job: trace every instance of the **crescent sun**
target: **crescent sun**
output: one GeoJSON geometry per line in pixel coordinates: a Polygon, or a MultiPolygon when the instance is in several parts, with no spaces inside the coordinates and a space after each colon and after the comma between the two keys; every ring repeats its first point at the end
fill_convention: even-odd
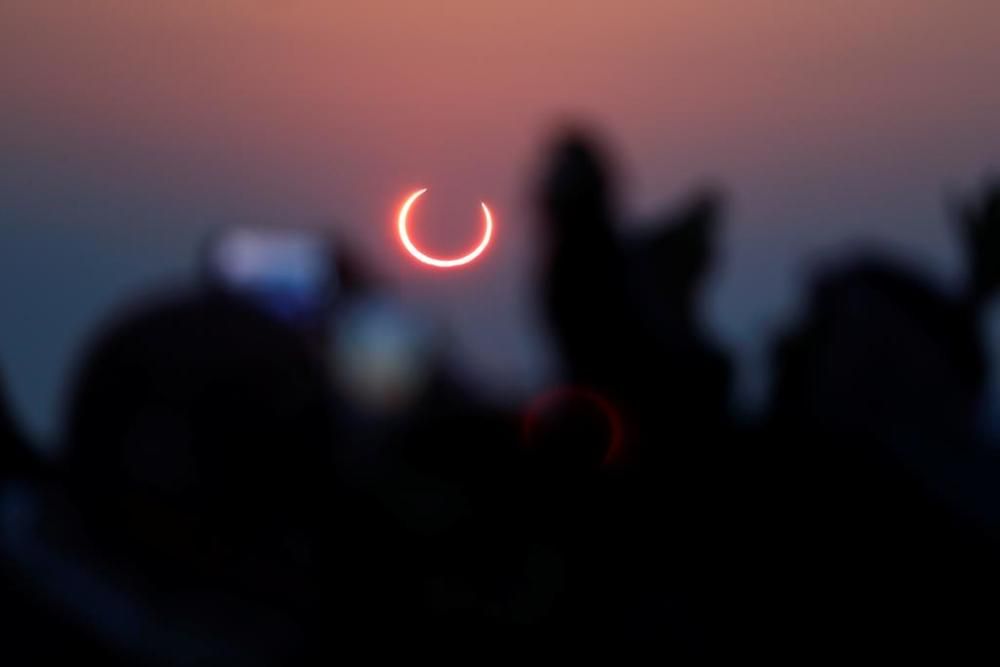
{"type": "Polygon", "coordinates": [[[410,238],[407,229],[407,220],[410,209],[417,199],[426,192],[428,188],[423,188],[411,194],[401,207],[398,218],[398,231],[401,242],[407,251],[415,258],[422,263],[439,268],[452,268],[468,264],[477,258],[486,248],[490,242],[493,230],[493,223],[490,211],[486,204],[481,202],[481,207],[484,214],[485,228],[483,236],[480,242],[471,252],[459,257],[448,259],[435,258],[424,253],[416,247],[410,238]]]}

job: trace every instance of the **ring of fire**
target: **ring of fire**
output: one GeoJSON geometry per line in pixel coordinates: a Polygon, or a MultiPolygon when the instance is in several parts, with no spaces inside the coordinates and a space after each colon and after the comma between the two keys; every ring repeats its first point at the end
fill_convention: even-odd
{"type": "Polygon", "coordinates": [[[417,191],[410,195],[401,208],[398,217],[398,232],[402,243],[406,250],[417,260],[428,265],[440,268],[452,268],[468,264],[474,260],[484,251],[491,241],[493,226],[492,216],[486,204],[481,202],[481,206],[485,217],[485,232],[477,247],[467,254],[460,257],[449,259],[442,259],[429,256],[417,248],[410,238],[407,229],[409,211],[416,200],[427,191],[427,187],[417,191]]]}

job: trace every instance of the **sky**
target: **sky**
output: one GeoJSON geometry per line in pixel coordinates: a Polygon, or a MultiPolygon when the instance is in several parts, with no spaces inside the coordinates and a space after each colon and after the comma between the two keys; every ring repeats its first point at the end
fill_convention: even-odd
{"type": "Polygon", "coordinates": [[[805,265],[860,240],[906,253],[952,284],[960,278],[957,250],[945,213],[946,198],[974,187],[1000,162],[1000,49],[995,47],[1000,5],[994,0],[688,0],[539,2],[250,0],[3,0],[0,4],[0,362],[18,411],[36,434],[53,434],[66,379],[84,343],[111,309],[157,286],[191,277],[203,239],[213,230],[237,224],[321,226],[371,258],[391,288],[441,326],[463,366],[503,396],[526,395],[553,377],[551,355],[531,289],[538,271],[532,183],[551,132],[569,119],[598,127],[616,153],[623,181],[622,205],[635,227],[700,183],[722,183],[731,197],[720,262],[706,293],[705,323],[740,361],[742,392],[754,396],[767,339],[793,314],[805,265]],[[497,223],[494,246],[474,266],[460,272],[429,272],[402,256],[392,228],[395,208],[415,187],[428,187],[416,236],[441,255],[469,248],[481,230],[478,201],[488,201],[497,223]]]}

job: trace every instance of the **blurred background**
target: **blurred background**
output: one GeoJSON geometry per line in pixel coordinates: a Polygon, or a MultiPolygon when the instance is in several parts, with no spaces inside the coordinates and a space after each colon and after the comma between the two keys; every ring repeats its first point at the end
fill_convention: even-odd
{"type": "Polygon", "coordinates": [[[0,351],[14,409],[34,436],[49,441],[68,372],[87,334],[111,306],[169,278],[188,276],[199,268],[206,237],[234,225],[296,226],[331,232],[374,265],[390,288],[442,330],[458,366],[501,400],[520,401],[551,379],[555,365],[529,288],[538,266],[532,187],[544,141],[565,119],[583,119],[604,133],[622,169],[622,204],[635,228],[679,194],[700,183],[723,183],[732,201],[706,297],[703,316],[737,364],[736,403],[751,413],[765,395],[764,343],[796,308],[802,265],[855,239],[875,240],[921,261],[950,285],[962,276],[944,205],[950,193],[974,187],[1000,154],[999,5],[991,0],[866,0],[800,3],[781,0],[625,0],[618,2],[464,2],[190,0],[150,3],[127,0],[6,0],[0,6],[0,351]],[[414,234],[442,256],[470,247],[479,235],[478,201],[490,203],[498,224],[494,244],[480,261],[457,273],[429,271],[403,255],[394,234],[394,215],[404,196],[417,187],[429,187],[414,234]]]}
{"type": "Polygon", "coordinates": [[[202,666],[324,664],[353,653],[477,657],[549,646],[564,655],[733,658],[873,653],[953,656],[961,649],[995,652],[1000,577],[1000,172],[999,4],[985,0],[503,2],[0,0],[0,663],[202,666]],[[454,258],[479,243],[483,201],[496,221],[492,244],[471,264],[439,271],[405,252],[396,219],[423,190],[408,231],[426,254],[454,258]]]}

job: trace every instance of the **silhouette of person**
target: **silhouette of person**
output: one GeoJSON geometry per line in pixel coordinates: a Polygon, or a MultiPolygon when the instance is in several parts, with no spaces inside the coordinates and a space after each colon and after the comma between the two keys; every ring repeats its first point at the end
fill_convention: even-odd
{"type": "MultiPolygon", "coordinates": [[[[722,201],[714,192],[699,193],[677,211],[661,215],[655,232],[644,238],[624,239],[617,229],[620,223],[614,178],[603,152],[588,134],[574,130],[557,139],[538,193],[544,236],[543,300],[548,322],[571,387],[598,395],[620,413],[624,441],[621,462],[629,481],[612,493],[602,483],[554,493],[574,498],[578,511],[556,512],[561,524],[578,528],[566,531],[562,541],[568,569],[578,577],[571,592],[582,596],[567,617],[584,624],[602,616],[595,607],[619,609],[603,619],[621,632],[629,619],[644,615],[659,632],[669,632],[679,616],[663,621],[668,607],[673,615],[688,605],[672,573],[695,567],[700,533],[708,530],[702,499],[712,495],[714,473],[708,465],[722,447],[719,439],[726,430],[729,367],[723,355],[706,341],[697,321],[699,288],[712,260],[722,201]],[[672,525],[671,548],[649,525],[672,525]]],[[[576,459],[586,459],[595,434],[601,433],[600,419],[590,426],[581,414],[576,431],[563,425],[548,434],[550,452],[565,452],[568,469],[576,459]]]]}
{"type": "Polygon", "coordinates": [[[698,290],[711,263],[721,203],[712,191],[698,194],[678,212],[662,215],[656,232],[647,238],[623,242],[615,228],[619,224],[614,184],[603,153],[587,135],[573,130],[556,143],[541,187],[540,204],[545,234],[544,302],[549,323],[569,381],[602,392],[621,406],[632,441],[625,449],[635,457],[636,442],[645,467],[657,467],[654,459],[695,456],[697,449],[712,441],[726,414],[730,368],[723,355],[707,341],[697,322],[698,290]]]}
{"type": "Polygon", "coordinates": [[[603,157],[590,140],[580,133],[571,133],[555,146],[539,195],[543,218],[547,256],[544,279],[544,302],[550,324],[570,380],[612,389],[618,382],[620,356],[629,326],[628,297],[625,276],[625,256],[614,231],[614,191],[603,157]]]}

